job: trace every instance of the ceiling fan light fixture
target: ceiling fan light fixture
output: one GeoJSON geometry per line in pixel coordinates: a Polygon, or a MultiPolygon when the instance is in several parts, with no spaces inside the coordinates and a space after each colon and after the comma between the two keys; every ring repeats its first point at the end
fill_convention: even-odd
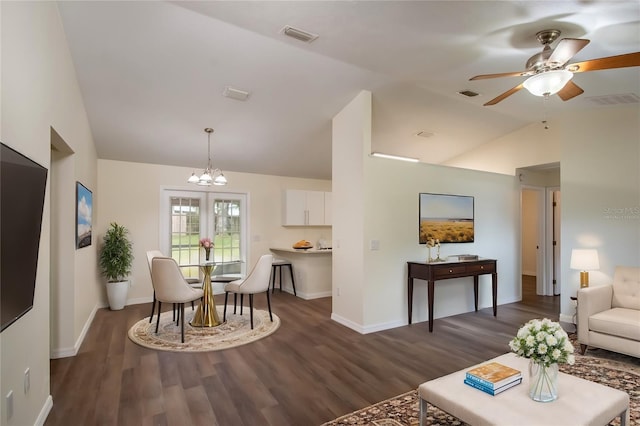
{"type": "Polygon", "coordinates": [[[570,71],[564,70],[552,70],[533,75],[524,82],[523,85],[530,93],[536,96],[547,96],[552,95],[558,92],[572,79],[573,75],[570,71]]]}

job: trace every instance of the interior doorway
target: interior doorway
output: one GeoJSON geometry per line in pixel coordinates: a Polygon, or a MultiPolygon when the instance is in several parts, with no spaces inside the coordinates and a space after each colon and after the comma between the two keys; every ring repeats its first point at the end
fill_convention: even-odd
{"type": "Polygon", "coordinates": [[[559,296],[562,290],[560,274],[561,196],[559,181],[559,164],[553,164],[517,169],[517,175],[521,185],[521,254],[522,294],[523,300],[540,296],[559,296]]]}

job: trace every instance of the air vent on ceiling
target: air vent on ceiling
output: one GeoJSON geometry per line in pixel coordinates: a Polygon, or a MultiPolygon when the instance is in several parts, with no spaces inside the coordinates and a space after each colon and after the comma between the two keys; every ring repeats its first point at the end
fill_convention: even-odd
{"type": "Polygon", "coordinates": [[[640,103],[640,98],[637,94],[629,93],[627,94],[618,94],[592,97],[588,97],[584,100],[599,106],[604,106],[624,104],[640,103]]]}
{"type": "Polygon", "coordinates": [[[479,93],[468,90],[458,91],[459,94],[468,97],[474,97],[479,95],[479,93]]]}
{"type": "Polygon", "coordinates": [[[250,94],[249,92],[238,89],[233,88],[229,86],[226,86],[223,92],[223,96],[233,99],[241,101],[246,101],[248,98],[250,94]]]}
{"type": "Polygon", "coordinates": [[[285,26],[280,32],[288,36],[304,42],[309,43],[313,42],[314,40],[318,38],[318,35],[296,28],[289,26],[285,26]]]}
{"type": "Polygon", "coordinates": [[[429,138],[435,135],[434,134],[434,133],[426,131],[421,131],[417,133],[416,132],[416,136],[418,136],[424,138],[429,138]]]}

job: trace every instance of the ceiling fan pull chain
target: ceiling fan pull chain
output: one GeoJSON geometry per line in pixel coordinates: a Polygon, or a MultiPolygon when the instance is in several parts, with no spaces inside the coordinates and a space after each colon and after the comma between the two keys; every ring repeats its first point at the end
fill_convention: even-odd
{"type": "Polygon", "coordinates": [[[549,98],[549,95],[547,94],[546,93],[543,97],[543,117],[542,124],[544,125],[544,129],[548,131],[549,127],[547,119],[547,102],[549,98]]]}

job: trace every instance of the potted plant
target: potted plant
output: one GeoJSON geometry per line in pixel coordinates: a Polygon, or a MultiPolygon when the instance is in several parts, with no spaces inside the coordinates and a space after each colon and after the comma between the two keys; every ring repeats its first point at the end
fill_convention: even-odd
{"type": "Polygon", "coordinates": [[[112,222],[103,239],[103,244],[99,258],[99,264],[102,274],[107,278],[107,294],[111,311],[123,309],[126,301],[129,286],[129,282],[126,278],[130,273],[133,259],[132,244],[128,237],[128,231],[125,227],[112,222]]]}

